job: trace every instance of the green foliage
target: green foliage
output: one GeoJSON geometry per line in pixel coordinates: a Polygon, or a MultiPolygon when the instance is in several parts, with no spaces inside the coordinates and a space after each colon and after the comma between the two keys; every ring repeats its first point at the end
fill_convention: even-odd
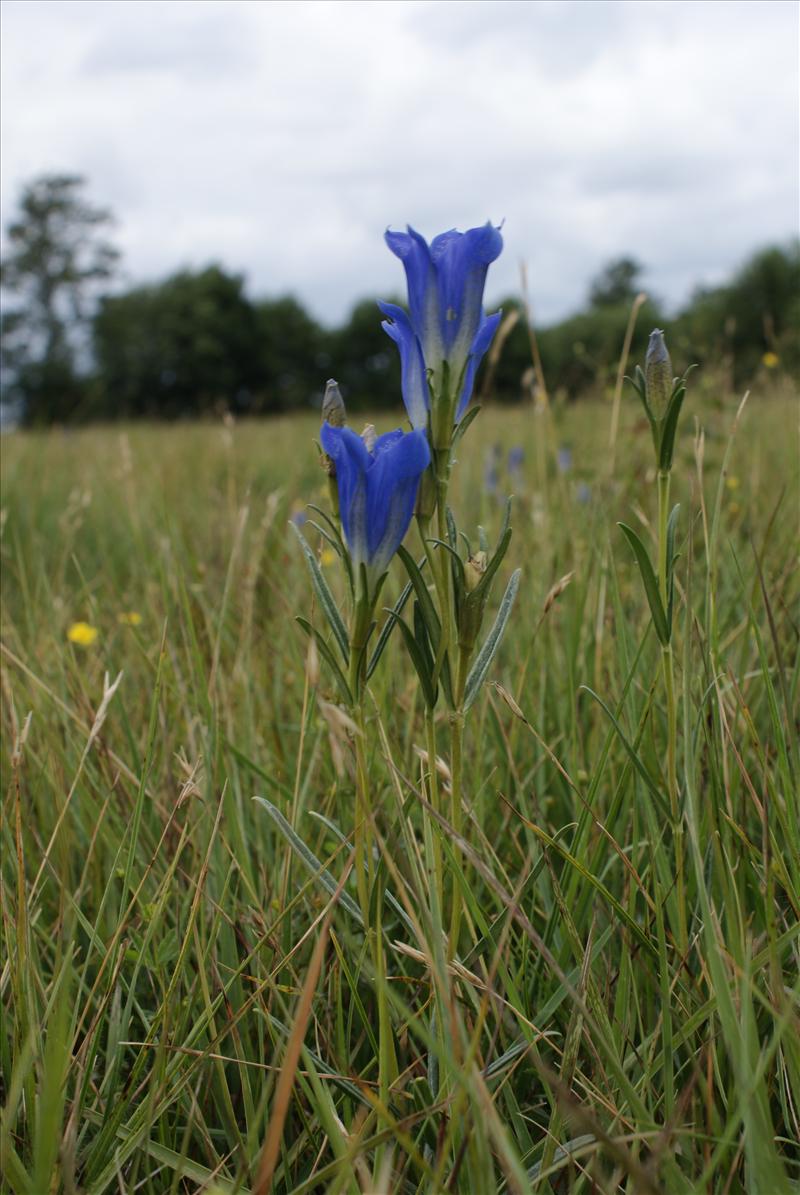
{"type": "Polygon", "coordinates": [[[112,278],[119,254],[104,238],[105,227],[111,222],[110,212],[89,205],[83,194],[85,179],[72,175],[45,175],[27,186],[20,197],[18,216],[7,227],[8,252],[3,259],[0,277],[3,289],[12,297],[12,305],[3,311],[0,343],[3,372],[9,379],[5,395],[24,399],[29,422],[45,423],[68,420],[78,415],[85,393],[86,353],[85,332],[98,286],[112,278]]]}
{"type": "Polygon", "coordinates": [[[386,407],[397,408],[397,401],[400,394],[400,373],[399,356],[394,345],[381,328],[382,317],[375,301],[367,299],[355,305],[346,324],[329,335],[331,372],[340,383],[342,394],[349,410],[373,410],[386,407]]]}
{"type": "Polygon", "coordinates": [[[258,369],[252,400],[247,406],[240,401],[236,406],[254,413],[269,413],[307,408],[323,387],[325,378],[331,373],[331,356],[328,336],[293,296],[285,296],[272,300],[263,300],[255,303],[258,369]]]}
{"type": "Polygon", "coordinates": [[[198,273],[182,272],[157,285],[142,287],[103,300],[94,323],[94,344],[99,373],[102,409],[114,417],[173,417],[248,406],[260,378],[259,325],[256,312],[244,293],[243,277],[228,275],[220,266],[211,266],[198,273]]]}
{"type": "Polygon", "coordinates": [[[727,285],[698,291],[686,308],[670,326],[671,343],[683,354],[703,365],[722,360],[735,385],[744,389],[757,374],[765,353],[774,353],[780,368],[796,377],[800,371],[800,240],[784,246],[769,246],[748,259],[727,285]]]}

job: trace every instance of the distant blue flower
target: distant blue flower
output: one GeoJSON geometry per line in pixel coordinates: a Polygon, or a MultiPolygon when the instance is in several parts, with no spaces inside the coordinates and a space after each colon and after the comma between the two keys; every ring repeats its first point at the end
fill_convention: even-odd
{"type": "Polygon", "coordinates": [[[520,446],[514,446],[509,450],[508,457],[508,470],[510,475],[515,475],[521,472],[524,461],[524,449],[520,446]]]}
{"type": "Polygon", "coordinates": [[[489,264],[499,256],[503,243],[499,230],[490,224],[461,233],[453,229],[436,237],[430,245],[410,226],[407,233],[387,231],[385,238],[389,247],[404,264],[408,286],[409,314],[391,303],[378,304],[388,319],[382,326],[398,345],[401,358],[403,398],[413,427],[426,428],[431,401],[452,407],[454,422],[460,420],[470,400],[477,368],[494,335],[502,313],[486,317],[482,306],[484,285],[489,264]],[[445,363],[448,368],[448,393],[444,393],[445,363]]]}
{"type": "Polygon", "coordinates": [[[572,452],[569,446],[563,445],[558,449],[557,456],[557,461],[559,472],[566,473],[571,469],[572,463],[572,452]]]}
{"type": "Polygon", "coordinates": [[[333,462],[338,489],[340,513],[344,535],[356,573],[363,562],[372,578],[381,577],[404,538],[413,514],[419,479],[431,460],[426,434],[421,431],[404,433],[400,428],[374,439],[360,437],[347,427],[334,427],[325,422],[321,430],[321,446],[333,462]]]}
{"type": "Polygon", "coordinates": [[[578,502],[585,505],[591,501],[592,494],[591,489],[588,484],[584,482],[580,482],[577,488],[576,495],[578,502]]]}
{"type": "Polygon", "coordinates": [[[485,453],[484,476],[484,488],[486,492],[493,495],[497,493],[499,489],[499,473],[498,466],[502,459],[502,449],[499,444],[495,444],[488,447],[485,453]]]}

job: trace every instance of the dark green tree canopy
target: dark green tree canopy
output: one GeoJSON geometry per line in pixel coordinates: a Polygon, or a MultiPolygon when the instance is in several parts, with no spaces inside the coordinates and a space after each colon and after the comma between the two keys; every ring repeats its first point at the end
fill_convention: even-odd
{"type": "Polygon", "coordinates": [[[197,272],[182,271],[160,284],[136,288],[124,294],[103,299],[94,322],[94,348],[102,389],[102,405],[110,416],[174,417],[249,406],[260,381],[258,322],[256,311],[245,295],[243,276],[227,274],[221,266],[213,265],[197,272]]]}

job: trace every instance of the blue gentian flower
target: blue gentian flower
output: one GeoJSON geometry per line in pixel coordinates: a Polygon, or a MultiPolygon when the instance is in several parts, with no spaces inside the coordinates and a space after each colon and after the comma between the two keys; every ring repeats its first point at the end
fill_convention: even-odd
{"type": "Polygon", "coordinates": [[[406,533],[413,514],[420,477],[430,462],[430,452],[426,434],[420,430],[404,433],[400,428],[378,437],[369,436],[361,437],[347,427],[335,427],[326,422],[321,429],[321,446],[333,463],[338,488],[340,515],[344,534],[356,575],[364,563],[371,582],[383,575],[406,533]]]}
{"type": "Polygon", "coordinates": [[[429,245],[411,226],[406,233],[387,231],[385,238],[389,247],[404,264],[408,285],[409,313],[394,304],[378,304],[388,319],[382,326],[398,346],[401,358],[403,397],[413,428],[426,428],[431,404],[448,409],[449,431],[463,416],[472,393],[477,368],[494,335],[502,313],[486,316],[483,310],[483,292],[488,266],[499,256],[503,243],[500,231],[490,224],[461,233],[453,229],[438,236],[429,245]]]}

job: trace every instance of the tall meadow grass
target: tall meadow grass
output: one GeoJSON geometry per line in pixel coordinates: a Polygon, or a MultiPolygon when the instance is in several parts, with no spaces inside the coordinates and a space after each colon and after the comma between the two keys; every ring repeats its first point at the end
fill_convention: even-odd
{"type": "MultiPolygon", "coordinates": [[[[514,536],[502,574],[524,573],[514,615],[465,737],[460,832],[429,804],[430,750],[414,671],[398,650],[370,678],[365,742],[384,971],[376,973],[363,930],[353,859],[353,732],[318,654],[293,621],[311,605],[304,563],[287,523],[326,492],[315,457],[316,418],[18,434],[3,441],[3,749],[0,1183],[16,1195],[379,1192],[759,1192],[800,1191],[800,813],[797,403],[792,394],[754,394],[746,405],[698,380],[687,400],[671,483],[681,507],[674,643],[683,875],[677,886],[664,750],[666,723],[657,641],[620,519],[653,547],[657,533],[649,432],[635,401],[483,411],[460,447],[452,494],[462,527],[498,532],[505,493],[514,493],[514,536]],[[459,910],[462,952],[446,952],[432,860],[439,858],[459,910]],[[391,1050],[395,1079],[385,1091],[378,1076],[380,1050],[391,1050]],[[90,643],[73,642],[68,633],[80,621],[98,632],[90,643]],[[378,1042],[378,1007],[389,1013],[391,1041],[378,1042]]],[[[395,563],[382,604],[393,603],[404,581],[395,563]]],[[[304,532],[328,569],[325,547],[307,523],[304,532]]]]}

